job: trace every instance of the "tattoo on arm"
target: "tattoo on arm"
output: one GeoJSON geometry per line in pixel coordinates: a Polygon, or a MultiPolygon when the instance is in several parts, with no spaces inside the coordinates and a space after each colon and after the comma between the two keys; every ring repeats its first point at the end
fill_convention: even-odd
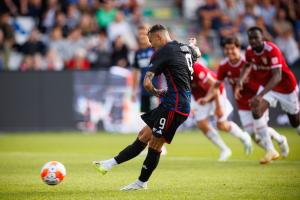
{"type": "Polygon", "coordinates": [[[144,88],[150,93],[156,96],[160,96],[160,94],[159,90],[158,90],[153,86],[152,81],[155,75],[153,72],[148,71],[145,76],[144,81],[144,88]]]}

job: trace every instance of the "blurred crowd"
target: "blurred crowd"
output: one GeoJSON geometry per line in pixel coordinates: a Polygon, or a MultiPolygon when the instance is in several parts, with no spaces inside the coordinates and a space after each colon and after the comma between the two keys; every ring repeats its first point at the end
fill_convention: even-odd
{"type": "MultiPolygon", "coordinates": [[[[106,69],[112,66],[129,67],[133,56],[133,52],[138,49],[138,27],[144,22],[142,8],[146,0],[0,0],[0,70],[17,70],[21,71],[36,70],[54,70],[75,69],[79,70],[100,69],[106,69]]],[[[235,34],[239,36],[245,49],[248,43],[246,32],[249,27],[256,25],[264,30],[266,38],[275,42],[283,52],[290,67],[300,66],[299,40],[300,36],[300,0],[174,0],[174,6],[179,8],[183,17],[188,18],[194,21],[195,26],[189,30],[190,34],[198,34],[198,41],[205,60],[208,66],[214,66],[222,56],[221,44],[225,37],[235,34]],[[193,18],[188,17],[193,13],[193,18]]]]}
{"type": "Polygon", "coordinates": [[[134,0],[0,0],[0,70],[18,70],[22,71],[35,70],[54,70],[73,69],[82,70],[106,68],[113,66],[129,67],[129,58],[129,52],[138,49],[136,38],[137,26],[141,23],[142,17],[140,9],[142,1],[134,0]]]}
{"type": "Polygon", "coordinates": [[[216,0],[201,0],[198,7],[195,10],[197,23],[196,27],[199,34],[199,45],[207,62],[214,62],[214,55],[218,55],[222,54],[221,47],[224,38],[235,34],[239,36],[244,48],[246,48],[248,44],[246,30],[252,26],[257,26],[263,29],[266,39],[267,39],[276,43],[283,53],[290,67],[300,67],[300,55],[299,51],[300,41],[300,0],[216,0]]]}

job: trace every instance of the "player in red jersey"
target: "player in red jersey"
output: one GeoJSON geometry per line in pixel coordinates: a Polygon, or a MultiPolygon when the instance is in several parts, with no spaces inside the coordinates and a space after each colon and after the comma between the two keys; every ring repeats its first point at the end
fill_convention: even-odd
{"type": "MultiPolygon", "coordinates": [[[[242,56],[240,50],[240,43],[238,37],[229,37],[224,40],[224,53],[226,57],[220,64],[217,75],[218,80],[212,87],[216,89],[220,88],[224,79],[227,79],[231,86],[233,91],[234,91],[236,84],[237,79],[240,77],[240,72],[246,62],[242,56]]],[[[264,143],[260,139],[254,128],[253,121],[254,121],[249,103],[249,100],[255,96],[259,88],[259,84],[255,80],[255,72],[256,71],[252,70],[249,75],[248,81],[243,85],[243,90],[240,91],[240,96],[236,100],[238,111],[242,125],[244,130],[249,133],[256,143],[265,149],[267,148],[264,143]]],[[[285,136],[279,134],[277,131],[270,127],[268,127],[268,132],[271,136],[278,144],[281,150],[283,158],[288,156],[289,150],[287,140],[285,136]]],[[[267,110],[263,116],[267,123],[269,118],[267,110]]],[[[211,96],[211,93],[207,94],[211,96]]]]}
{"type": "Polygon", "coordinates": [[[287,113],[290,122],[292,126],[298,129],[300,133],[300,109],[298,97],[298,89],[295,76],[288,67],[282,54],[278,47],[271,42],[265,41],[263,37],[263,31],[258,27],[252,27],[247,32],[250,45],[246,51],[246,59],[247,63],[245,64],[235,89],[235,95],[238,99],[241,90],[249,73],[253,69],[255,72],[255,79],[260,85],[257,95],[250,99],[250,104],[254,119],[254,125],[257,132],[267,147],[265,156],[261,159],[260,163],[265,164],[278,158],[279,154],[275,149],[268,133],[268,129],[267,122],[263,119],[263,115],[270,106],[273,107],[279,102],[283,110],[287,113]]]}
{"type": "Polygon", "coordinates": [[[250,153],[252,148],[250,136],[245,132],[240,129],[234,122],[227,120],[228,115],[232,112],[233,108],[226,96],[223,84],[221,84],[220,89],[212,95],[207,95],[212,85],[214,85],[216,81],[216,74],[204,66],[197,62],[194,65],[194,71],[192,85],[192,93],[194,98],[197,102],[195,109],[195,112],[197,123],[198,128],[202,130],[206,137],[219,147],[221,151],[219,161],[226,161],[231,154],[231,149],[227,146],[219,135],[217,130],[210,124],[209,119],[212,116],[216,116],[217,124],[217,128],[220,130],[225,131],[236,137],[240,139],[244,145],[246,154],[250,153]]]}

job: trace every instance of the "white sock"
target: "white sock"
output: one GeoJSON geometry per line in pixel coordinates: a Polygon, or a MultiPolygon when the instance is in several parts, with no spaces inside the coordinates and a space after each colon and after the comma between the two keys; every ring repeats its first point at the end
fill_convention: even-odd
{"type": "Polygon", "coordinates": [[[109,167],[111,168],[112,167],[118,164],[114,158],[110,158],[112,159],[107,160],[106,159],[103,163],[109,167]]]}
{"type": "Polygon", "coordinates": [[[139,178],[136,182],[136,184],[142,187],[143,187],[148,183],[146,182],[140,181],[139,178]]]}
{"type": "Polygon", "coordinates": [[[283,138],[282,135],[277,132],[277,131],[270,127],[268,127],[268,133],[270,134],[271,138],[272,138],[279,144],[281,144],[283,142],[283,138]]]}
{"type": "Polygon", "coordinates": [[[224,142],[222,138],[220,136],[216,129],[215,129],[212,127],[210,127],[209,131],[205,134],[208,139],[212,141],[215,145],[219,147],[221,151],[228,150],[229,148],[224,142]]]}
{"type": "Polygon", "coordinates": [[[254,119],[254,125],[256,132],[261,139],[261,143],[264,147],[266,151],[275,151],[275,149],[270,136],[268,132],[268,127],[266,122],[264,118],[265,117],[262,117],[258,119],[254,119]]]}
{"type": "Polygon", "coordinates": [[[245,135],[249,133],[244,132],[240,127],[233,122],[231,121],[229,121],[230,125],[230,128],[229,133],[234,136],[238,138],[243,141],[246,141],[248,137],[248,135],[245,135]]]}

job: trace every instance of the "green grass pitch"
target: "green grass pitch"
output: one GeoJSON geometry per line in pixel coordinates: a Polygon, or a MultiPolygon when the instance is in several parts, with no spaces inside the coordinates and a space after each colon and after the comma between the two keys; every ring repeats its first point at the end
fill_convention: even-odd
{"type": "Polygon", "coordinates": [[[288,137],[290,148],[290,156],[286,159],[281,159],[269,165],[259,165],[258,161],[265,153],[255,145],[253,154],[248,157],[244,155],[242,145],[238,140],[227,134],[222,134],[223,138],[232,149],[234,153],[227,163],[220,163],[216,161],[218,157],[218,151],[198,130],[177,134],[171,145],[167,145],[168,155],[161,158],[159,166],[152,176],[148,185],[149,190],[128,192],[119,191],[119,188],[133,181],[138,177],[144,157],[140,156],[128,162],[116,167],[110,172],[104,176],[98,174],[91,164],[93,160],[110,158],[134,140],[136,136],[135,134],[125,135],[100,133],[93,135],[85,135],[78,133],[46,133],[0,134],[0,199],[44,200],[67,199],[75,200],[112,199],[154,199],[181,199],[223,199],[300,199],[300,138],[293,129],[277,129],[288,137]],[[56,160],[62,162],[67,170],[67,175],[64,181],[56,186],[49,186],[43,183],[40,178],[41,167],[50,160],[56,160]]]}

